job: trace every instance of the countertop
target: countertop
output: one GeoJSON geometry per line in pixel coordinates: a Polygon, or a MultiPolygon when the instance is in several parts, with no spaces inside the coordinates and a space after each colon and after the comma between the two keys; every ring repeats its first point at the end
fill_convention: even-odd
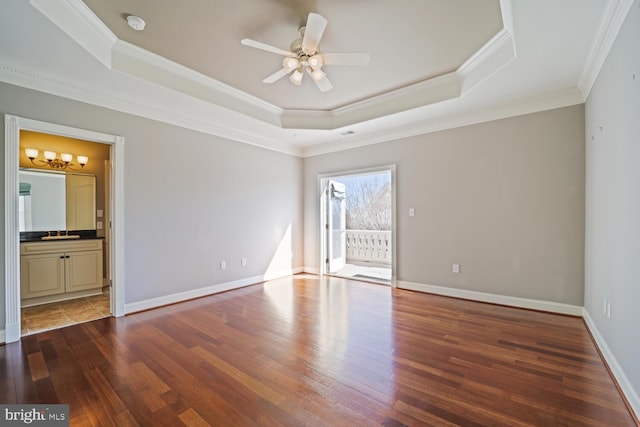
{"type": "MultiPolygon", "coordinates": [[[[78,235],[78,238],[63,239],[47,239],[43,240],[42,237],[48,236],[49,233],[47,231],[27,232],[20,232],[20,243],[31,242],[49,242],[72,241],[78,240],[99,239],[105,239],[102,236],[98,237],[96,231],[97,230],[75,230],[73,231],[69,231],[69,235],[78,235]]],[[[57,231],[51,232],[51,236],[57,236],[57,231]]],[[[62,235],[66,235],[66,231],[61,233],[62,235]]]]}

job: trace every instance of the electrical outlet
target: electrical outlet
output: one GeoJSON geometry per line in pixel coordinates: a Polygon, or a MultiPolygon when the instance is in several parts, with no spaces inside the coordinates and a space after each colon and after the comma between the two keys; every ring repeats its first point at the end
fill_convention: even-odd
{"type": "Polygon", "coordinates": [[[221,270],[225,270],[226,268],[226,261],[221,261],[220,264],[220,268],[221,270]]]}
{"type": "Polygon", "coordinates": [[[414,208],[410,208],[409,211],[409,216],[411,217],[415,216],[415,210],[414,208]]]}
{"type": "Polygon", "coordinates": [[[243,267],[247,265],[247,258],[241,258],[241,266],[243,266],[243,267]]]}
{"type": "Polygon", "coordinates": [[[456,274],[459,274],[460,272],[460,265],[458,264],[453,264],[452,268],[452,272],[456,274]]]}

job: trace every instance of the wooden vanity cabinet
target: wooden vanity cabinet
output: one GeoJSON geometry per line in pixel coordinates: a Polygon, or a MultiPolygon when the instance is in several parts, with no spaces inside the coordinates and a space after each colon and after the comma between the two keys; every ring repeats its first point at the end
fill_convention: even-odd
{"type": "Polygon", "coordinates": [[[103,271],[102,240],[98,239],[88,240],[31,242],[20,244],[21,259],[20,266],[21,298],[23,306],[40,304],[101,293],[103,282],[103,271]]]}

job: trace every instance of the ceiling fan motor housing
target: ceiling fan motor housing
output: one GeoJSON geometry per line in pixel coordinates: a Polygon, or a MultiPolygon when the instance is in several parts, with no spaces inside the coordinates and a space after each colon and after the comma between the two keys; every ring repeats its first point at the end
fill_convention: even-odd
{"type": "Polygon", "coordinates": [[[291,52],[292,52],[299,56],[303,54],[302,45],[303,38],[298,38],[291,43],[290,48],[291,52]]]}

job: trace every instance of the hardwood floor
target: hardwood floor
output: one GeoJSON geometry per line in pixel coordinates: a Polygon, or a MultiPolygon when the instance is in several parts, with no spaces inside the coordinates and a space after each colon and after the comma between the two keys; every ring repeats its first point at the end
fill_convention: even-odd
{"type": "Polygon", "coordinates": [[[404,425],[465,426],[634,426],[634,422],[600,358],[581,319],[453,299],[342,279],[299,275],[120,318],[108,318],[24,337],[21,342],[0,347],[0,401],[4,403],[70,403],[71,425],[189,425],[249,426],[253,425],[400,426],[404,425]]]}

